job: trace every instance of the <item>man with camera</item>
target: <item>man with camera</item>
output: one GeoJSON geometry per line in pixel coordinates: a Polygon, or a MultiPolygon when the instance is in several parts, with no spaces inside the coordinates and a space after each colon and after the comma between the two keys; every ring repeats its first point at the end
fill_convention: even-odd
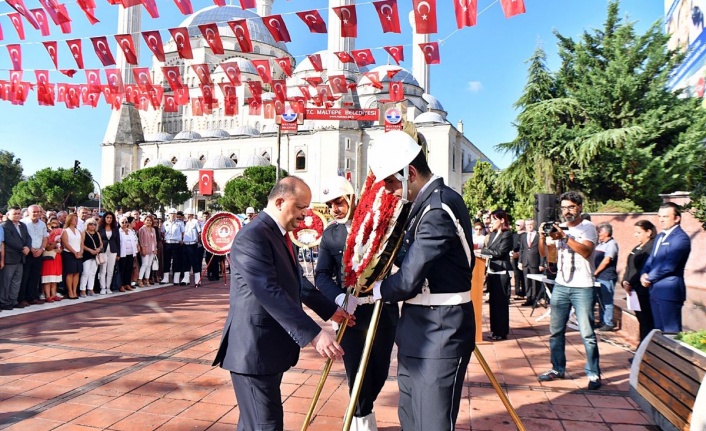
{"type": "Polygon", "coordinates": [[[593,327],[593,304],[594,266],[593,255],[598,233],[594,225],[581,217],[583,199],[578,192],[570,191],[561,195],[560,200],[561,214],[566,223],[545,222],[540,226],[539,249],[541,257],[547,256],[547,235],[554,240],[558,256],[557,273],[551,299],[550,346],[552,369],[538,376],[540,383],[564,378],[566,365],[565,344],[565,334],[571,308],[575,309],[580,333],[583,341],[587,356],[585,370],[588,380],[588,390],[594,390],[600,388],[599,354],[596,337],[593,327]]]}

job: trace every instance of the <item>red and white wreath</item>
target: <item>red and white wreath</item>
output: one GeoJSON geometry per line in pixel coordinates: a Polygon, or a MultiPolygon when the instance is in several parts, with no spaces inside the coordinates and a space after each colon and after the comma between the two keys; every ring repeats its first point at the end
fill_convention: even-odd
{"type": "Polygon", "coordinates": [[[290,232],[290,237],[293,243],[302,248],[310,248],[319,244],[323,235],[323,232],[325,228],[325,217],[319,212],[309,208],[305,217],[294,231],[290,232]]]}

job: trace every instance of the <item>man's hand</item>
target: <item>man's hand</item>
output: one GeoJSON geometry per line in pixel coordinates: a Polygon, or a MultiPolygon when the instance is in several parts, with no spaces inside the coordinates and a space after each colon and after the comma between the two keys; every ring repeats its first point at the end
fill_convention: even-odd
{"type": "Polygon", "coordinates": [[[311,342],[311,345],[315,347],[318,353],[325,357],[333,360],[337,360],[341,359],[344,353],[343,349],[341,347],[329,333],[322,329],[314,338],[311,342]]]}
{"type": "Polygon", "coordinates": [[[339,307],[330,319],[339,325],[343,324],[343,323],[347,318],[347,327],[351,327],[355,325],[355,316],[346,312],[346,311],[339,307]]]}
{"type": "Polygon", "coordinates": [[[523,270],[523,265],[522,263],[518,263],[518,268],[519,270],[523,270]]]}
{"type": "Polygon", "coordinates": [[[628,281],[623,281],[622,284],[622,286],[627,293],[629,293],[632,291],[632,287],[628,281]]]}
{"type": "Polygon", "coordinates": [[[640,278],[641,285],[647,288],[651,287],[651,283],[648,278],[647,273],[644,273],[640,278]]]}
{"type": "Polygon", "coordinates": [[[33,256],[36,258],[41,256],[43,251],[42,249],[33,249],[32,252],[33,256]]]}
{"type": "Polygon", "coordinates": [[[27,246],[25,246],[22,248],[22,252],[25,256],[29,254],[30,250],[27,246]]]}
{"type": "Polygon", "coordinates": [[[356,309],[359,304],[358,298],[353,295],[349,294],[346,299],[346,294],[342,293],[335,298],[335,302],[339,307],[343,309],[350,314],[354,314],[356,309]],[[345,301],[345,306],[343,305],[345,301]]]}

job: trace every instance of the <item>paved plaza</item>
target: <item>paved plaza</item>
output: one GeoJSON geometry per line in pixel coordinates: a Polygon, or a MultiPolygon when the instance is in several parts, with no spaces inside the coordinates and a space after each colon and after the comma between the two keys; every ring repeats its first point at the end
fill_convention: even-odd
{"type": "MultiPolygon", "coordinates": [[[[99,430],[132,431],[236,430],[238,411],[228,372],[211,366],[228,310],[228,288],[221,283],[209,282],[200,288],[176,286],[140,289],[135,292],[93,297],[85,300],[64,301],[0,313],[0,430],[27,431],[99,430]]],[[[480,344],[480,349],[528,430],[635,431],[657,429],[628,396],[629,359],[633,355],[617,333],[601,335],[599,344],[604,385],[599,391],[587,391],[583,370],[585,353],[577,330],[567,334],[567,380],[539,384],[535,377],[549,368],[548,319],[535,320],[545,309],[537,309],[531,318],[531,308],[518,307],[521,301],[514,301],[510,308],[511,332],[507,341],[480,344]]],[[[516,430],[514,424],[474,355],[467,373],[457,429],[480,431],[516,430]]],[[[325,361],[310,347],[304,348],[298,365],[284,375],[283,392],[286,430],[299,431],[325,361]]],[[[348,399],[342,362],[337,362],[327,380],[310,431],[339,430],[348,399]]],[[[380,431],[400,430],[397,413],[396,353],[387,383],[375,406],[380,431]]]]}

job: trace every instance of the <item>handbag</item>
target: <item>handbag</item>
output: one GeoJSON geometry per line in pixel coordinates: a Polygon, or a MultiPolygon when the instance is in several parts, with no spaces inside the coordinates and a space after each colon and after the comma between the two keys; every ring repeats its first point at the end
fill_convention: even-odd
{"type": "Polygon", "coordinates": [[[44,250],[42,254],[42,257],[46,260],[52,260],[54,259],[56,255],[56,251],[54,250],[48,250],[50,251],[44,250]]]}
{"type": "Polygon", "coordinates": [[[155,256],[152,262],[152,266],[151,267],[152,271],[158,271],[159,269],[159,262],[157,258],[157,256],[155,256]]]}
{"type": "Polygon", "coordinates": [[[101,253],[100,253],[94,257],[98,265],[102,265],[106,263],[107,260],[105,256],[101,253]]]}

